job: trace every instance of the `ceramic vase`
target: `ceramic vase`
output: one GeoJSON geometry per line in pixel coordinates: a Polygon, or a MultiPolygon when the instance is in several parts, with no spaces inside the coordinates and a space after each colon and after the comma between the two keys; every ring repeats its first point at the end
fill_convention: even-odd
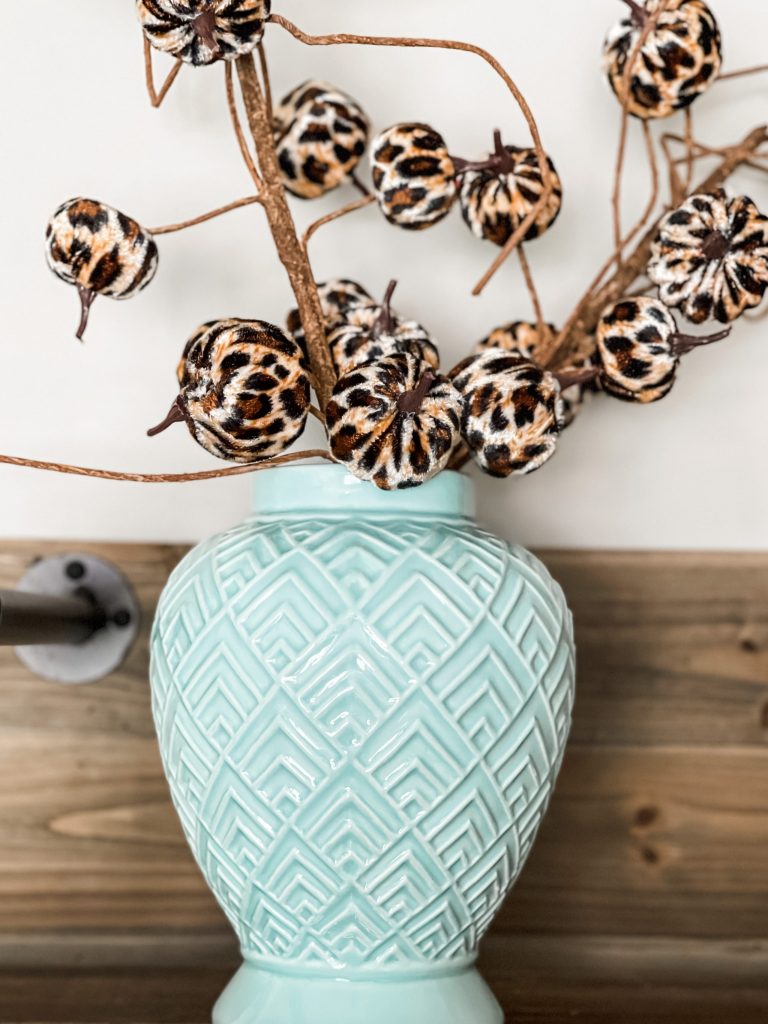
{"type": "Polygon", "coordinates": [[[241,525],[196,547],[173,572],[159,604],[152,638],[152,707],[173,800],[198,865],[240,940],[244,964],[214,1008],[214,1024],[497,1024],[502,1011],[474,966],[479,942],[526,861],[552,791],[569,729],[574,690],[572,623],[562,592],[536,558],[482,530],[474,521],[472,481],[449,472],[414,490],[386,494],[329,465],[276,469],[256,476],[252,515],[241,525]]]}

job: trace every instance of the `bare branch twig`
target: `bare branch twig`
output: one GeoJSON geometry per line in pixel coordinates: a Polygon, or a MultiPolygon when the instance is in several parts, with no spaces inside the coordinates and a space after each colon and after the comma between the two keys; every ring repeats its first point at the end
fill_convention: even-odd
{"type": "Polygon", "coordinates": [[[151,105],[155,108],[159,108],[177,77],[182,67],[182,60],[177,60],[165,80],[159,92],[156,91],[154,80],[152,50],[151,45],[145,36],[144,44],[145,79],[147,90],[151,105]]]}
{"type": "Polygon", "coordinates": [[[306,251],[310,240],[320,228],[347,215],[369,206],[376,201],[373,195],[368,194],[359,199],[352,202],[339,209],[328,214],[312,223],[307,229],[304,234],[301,241],[302,247],[306,251]]]}
{"type": "Polygon", "coordinates": [[[147,229],[150,234],[157,236],[177,232],[209,221],[232,211],[254,204],[262,204],[261,196],[252,196],[237,200],[214,210],[185,221],[165,226],[147,229]]]}

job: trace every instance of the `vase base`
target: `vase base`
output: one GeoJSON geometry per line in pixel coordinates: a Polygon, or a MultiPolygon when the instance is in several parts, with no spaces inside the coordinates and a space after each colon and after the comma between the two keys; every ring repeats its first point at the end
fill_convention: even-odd
{"type": "Polygon", "coordinates": [[[456,970],[415,976],[383,970],[381,978],[374,978],[370,971],[360,978],[347,974],[285,973],[246,962],[237,973],[219,999],[213,1010],[213,1024],[362,1024],[497,1024],[504,1024],[503,1012],[488,986],[473,966],[460,967],[456,970]]]}

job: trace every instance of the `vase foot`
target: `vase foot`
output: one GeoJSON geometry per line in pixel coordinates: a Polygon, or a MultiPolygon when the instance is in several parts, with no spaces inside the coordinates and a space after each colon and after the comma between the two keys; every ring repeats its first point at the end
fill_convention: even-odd
{"type": "Polygon", "coordinates": [[[294,973],[246,962],[237,973],[219,999],[213,1010],[213,1024],[362,1024],[503,1024],[503,1013],[492,992],[473,966],[461,966],[456,969],[415,975],[383,967],[380,978],[370,970],[360,974],[348,973],[339,976],[308,971],[294,973]]]}

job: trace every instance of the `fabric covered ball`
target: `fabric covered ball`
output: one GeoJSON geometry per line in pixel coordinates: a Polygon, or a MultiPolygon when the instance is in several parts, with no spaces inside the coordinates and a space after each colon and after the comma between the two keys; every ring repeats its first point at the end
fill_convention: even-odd
{"type": "Polygon", "coordinates": [[[349,179],[365,152],[369,141],[370,124],[364,112],[354,100],[333,86],[322,82],[308,81],[289,94],[278,107],[275,118],[278,129],[276,145],[283,184],[295,196],[306,199],[314,199],[336,188],[349,179]]]}
{"type": "Polygon", "coordinates": [[[326,412],[331,451],[334,458],[347,467],[352,474],[385,490],[403,489],[420,485],[442,470],[460,441],[461,399],[445,377],[437,376],[428,364],[409,354],[399,353],[355,369],[338,380],[326,412]]]}
{"type": "Polygon", "coordinates": [[[421,230],[436,224],[448,214],[456,196],[455,167],[442,136],[428,125],[416,123],[396,124],[383,132],[375,139],[372,147],[373,181],[376,197],[382,211],[389,222],[409,230],[421,230]]]}
{"type": "Polygon", "coordinates": [[[433,369],[439,368],[439,353],[425,328],[415,321],[397,320],[387,329],[378,330],[352,323],[342,324],[331,330],[328,336],[328,344],[335,367],[341,376],[361,365],[399,353],[409,353],[424,362],[433,369]]]}
{"type": "MultiPolygon", "coordinates": [[[[380,310],[373,298],[362,285],[348,279],[335,279],[317,285],[326,328],[331,329],[341,323],[348,322],[347,318],[357,309],[370,308],[380,310]]],[[[288,331],[306,354],[306,340],[298,308],[294,308],[288,314],[286,324],[288,331]]]]}
{"type": "Polygon", "coordinates": [[[722,189],[712,194],[693,195],[664,219],[653,247],[647,270],[648,276],[659,288],[659,296],[669,307],[679,307],[685,316],[694,323],[702,323],[713,317],[723,323],[734,321],[748,309],[760,303],[768,286],[768,220],[748,197],[741,196],[729,199],[722,189]]]}
{"type": "Polygon", "coordinates": [[[253,50],[261,42],[265,23],[270,14],[271,0],[137,0],[137,12],[145,35],[153,47],[194,66],[208,65],[219,59],[232,60],[253,50]]]}
{"type": "Polygon", "coordinates": [[[87,322],[88,310],[96,294],[116,299],[130,298],[149,284],[155,274],[158,263],[158,249],[152,236],[135,221],[108,205],[91,199],[74,198],[61,205],[46,226],[46,257],[51,270],[62,280],[78,288],[83,308],[83,316],[77,337],[82,338],[87,322]]]}
{"type": "MultiPolygon", "coordinates": [[[[540,365],[545,352],[558,332],[554,324],[545,324],[542,332],[536,323],[524,321],[515,321],[497,327],[474,347],[473,355],[491,348],[501,349],[514,354],[526,361],[540,365]]],[[[600,391],[599,380],[595,380],[571,385],[561,390],[563,429],[571,425],[582,408],[587,396],[600,391]]],[[[581,370],[594,365],[592,356],[569,369],[581,370]]]]}
{"type": "Polygon", "coordinates": [[[469,356],[448,374],[462,399],[462,434],[475,460],[486,473],[496,477],[527,474],[539,468],[554,455],[563,420],[558,380],[552,374],[510,352],[489,348],[481,353],[469,356]]]}
{"type": "Polygon", "coordinates": [[[674,385],[679,359],[674,346],[678,326],[664,303],[652,298],[638,297],[617,301],[603,312],[597,330],[598,351],[603,369],[602,384],[605,391],[622,400],[641,403],[652,403],[666,396],[674,385]]]}
{"type": "Polygon", "coordinates": [[[206,450],[221,459],[243,463],[258,462],[282,453],[301,435],[305,427],[310,405],[310,385],[301,348],[276,327],[263,321],[227,319],[206,323],[196,331],[187,343],[179,370],[180,394],[166,421],[149,433],[153,435],[173,422],[185,421],[192,436],[206,450]]]}
{"type": "MultiPolygon", "coordinates": [[[[544,192],[544,182],[537,154],[534,149],[502,145],[499,135],[496,151],[486,161],[461,172],[460,204],[464,221],[478,238],[489,240],[499,246],[504,246],[530,213],[544,192]]],[[[562,186],[551,158],[546,159],[552,176],[553,190],[525,234],[525,240],[532,240],[543,234],[557,219],[562,206],[562,186]]]]}
{"type": "MultiPolygon", "coordinates": [[[[689,105],[714,82],[720,70],[722,59],[720,31],[713,13],[703,0],[673,0],[670,8],[661,14],[657,23],[643,44],[631,77],[627,109],[630,114],[641,119],[664,118],[689,105]]],[[[634,52],[648,18],[658,9],[659,0],[646,0],[646,3],[629,2],[630,12],[609,33],[604,46],[604,68],[611,87],[621,102],[624,98],[624,80],[627,62],[634,52]]]]}

